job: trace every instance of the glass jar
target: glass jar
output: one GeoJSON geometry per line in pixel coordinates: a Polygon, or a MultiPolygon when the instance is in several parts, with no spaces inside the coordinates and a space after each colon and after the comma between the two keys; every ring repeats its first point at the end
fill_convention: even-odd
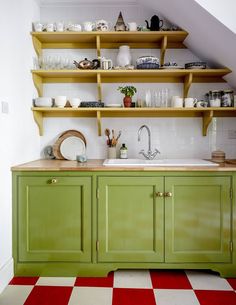
{"type": "Polygon", "coordinates": [[[221,105],[223,107],[232,107],[234,103],[234,94],[233,90],[225,90],[222,92],[222,96],[221,105]]]}
{"type": "Polygon", "coordinates": [[[209,92],[209,101],[210,107],[220,107],[221,105],[221,91],[217,90],[213,90],[209,92]]]}

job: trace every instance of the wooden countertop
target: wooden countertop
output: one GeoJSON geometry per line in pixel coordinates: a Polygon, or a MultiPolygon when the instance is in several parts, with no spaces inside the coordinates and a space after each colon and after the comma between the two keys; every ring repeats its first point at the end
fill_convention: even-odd
{"type": "Polygon", "coordinates": [[[182,166],[174,167],[173,166],[167,167],[159,167],[161,166],[155,167],[113,167],[103,166],[104,159],[93,159],[89,160],[85,163],[78,163],[77,161],[59,160],[50,160],[42,159],[11,167],[11,171],[207,171],[211,172],[228,171],[236,171],[236,160],[226,160],[226,163],[221,164],[217,167],[186,167],[182,166]]]}

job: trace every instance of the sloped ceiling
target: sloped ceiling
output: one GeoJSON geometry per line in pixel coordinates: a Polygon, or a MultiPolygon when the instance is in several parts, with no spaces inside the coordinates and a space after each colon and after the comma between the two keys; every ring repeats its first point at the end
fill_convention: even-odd
{"type": "Polygon", "coordinates": [[[172,23],[177,25],[188,32],[190,34],[185,41],[187,47],[200,58],[208,63],[211,68],[227,67],[231,69],[233,73],[225,77],[231,87],[236,89],[236,35],[234,30],[230,30],[230,24],[232,29],[236,27],[236,22],[232,16],[232,12],[234,15],[236,11],[232,9],[235,4],[235,0],[228,0],[227,5],[218,0],[132,0],[39,0],[42,5],[71,5],[75,4],[88,5],[98,4],[107,5],[133,5],[139,4],[143,6],[147,6],[155,14],[159,14],[168,20],[172,23]],[[231,23],[228,23],[226,17],[225,10],[229,10],[231,23]],[[211,5],[223,5],[222,15],[220,13],[220,7],[214,7],[211,5]]]}

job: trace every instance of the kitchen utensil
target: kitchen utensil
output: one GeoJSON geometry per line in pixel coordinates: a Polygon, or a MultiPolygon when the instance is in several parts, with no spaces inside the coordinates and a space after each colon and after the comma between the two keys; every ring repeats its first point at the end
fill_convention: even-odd
{"type": "Polygon", "coordinates": [[[70,31],[79,32],[83,29],[82,28],[80,24],[71,24],[69,28],[70,31]]]}
{"type": "Polygon", "coordinates": [[[109,25],[107,21],[105,20],[98,20],[98,22],[97,20],[95,24],[96,30],[97,31],[108,31],[109,29],[109,25]]]}
{"type": "Polygon", "coordinates": [[[128,22],[128,27],[129,31],[137,31],[137,23],[135,22],[130,22],[129,24],[128,22]]]}
{"type": "Polygon", "coordinates": [[[105,70],[109,70],[112,69],[113,65],[113,63],[111,59],[107,59],[104,57],[102,57],[100,63],[101,61],[101,69],[105,70]]]}
{"type": "Polygon", "coordinates": [[[63,21],[59,21],[55,23],[55,27],[56,31],[60,32],[64,31],[64,22],[63,21]]]}
{"type": "Polygon", "coordinates": [[[184,101],[184,107],[187,108],[193,108],[197,102],[197,99],[196,98],[188,97],[189,98],[185,98],[184,101]]]}
{"type": "Polygon", "coordinates": [[[97,102],[93,101],[95,102],[81,102],[80,107],[93,108],[93,107],[98,108],[102,108],[104,107],[104,103],[102,102],[97,102]]]}
{"type": "Polygon", "coordinates": [[[53,32],[54,30],[54,23],[47,23],[46,26],[46,31],[49,32],[53,32]]]}
{"type": "Polygon", "coordinates": [[[136,64],[140,64],[149,63],[159,64],[159,58],[155,56],[148,55],[146,56],[142,56],[138,58],[137,57],[136,64]]]}
{"type": "Polygon", "coordinates": [[[225,152],[220,150],[215,150],[217,151],[213,151],[211,157],[212,155],[212,161],[219,163],[224,163],[225,161],[225,152]]]}
{"type": "Polygon", "coordinates": [[[183,107],[183,98],[182,98],[178,96],[172,96],[171,101],[171,106],[175,108],[179,108],[183,107]]]}
{"type": "Polygon", "coordinates": [[[74,136],[70,136],[62,141],[60,147],[60,152],[63,157],[68,160],[76,160],[76,156],[85,154],[85,145],[83,141],[79,138],[74,136]]]}
{"type": "Polygon", "coordinates": [[[35,22],[33,24],[33,30],[37,32],[42,32],[44,27],[43,23],[39,22],[39,21],[35,22]]]}
{"type": "Polygon", "coordinates": [[[80,106],[81,100],[78,98],[71,98],[69,101],[72,108],[76,108],[80,106]]]}

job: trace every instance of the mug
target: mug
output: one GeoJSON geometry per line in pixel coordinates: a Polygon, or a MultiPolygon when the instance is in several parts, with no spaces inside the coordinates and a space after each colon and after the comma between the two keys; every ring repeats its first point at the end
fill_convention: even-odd
{"type": "Polygon", "coordinates": [[[105,70],[109,70],[112,69],[113,65],[113,63],[111,59],[107,59],[103,58],[101,60],[101,69],[105,70]]]}
{"type": "Polygon", "coordinates": [[[128,27],[129,31],[137,31],[137,23],[135,22],[130,22],[129,24],[128,22],[128,27]]]}
{"type": "Polygon", "coordinates": [[[83,24],[85,32],[86,31],[93,31],[93,29],[95,25],[94,23],[90,22],[84,22],[83,24]]]}
{"type": "Polygon", "coordinates": [[[195,98],[188,97],[190,98],[185,98],[184,101],[185,108],[193,108],[197,102],[197,99],[195,98]]]}
{"type": "Polygon", "coordinates": [[[54,24],[52,23],[47,23],[46,26],[46,31],[49,32],[53,32],[54,30],[54,24]]]}

